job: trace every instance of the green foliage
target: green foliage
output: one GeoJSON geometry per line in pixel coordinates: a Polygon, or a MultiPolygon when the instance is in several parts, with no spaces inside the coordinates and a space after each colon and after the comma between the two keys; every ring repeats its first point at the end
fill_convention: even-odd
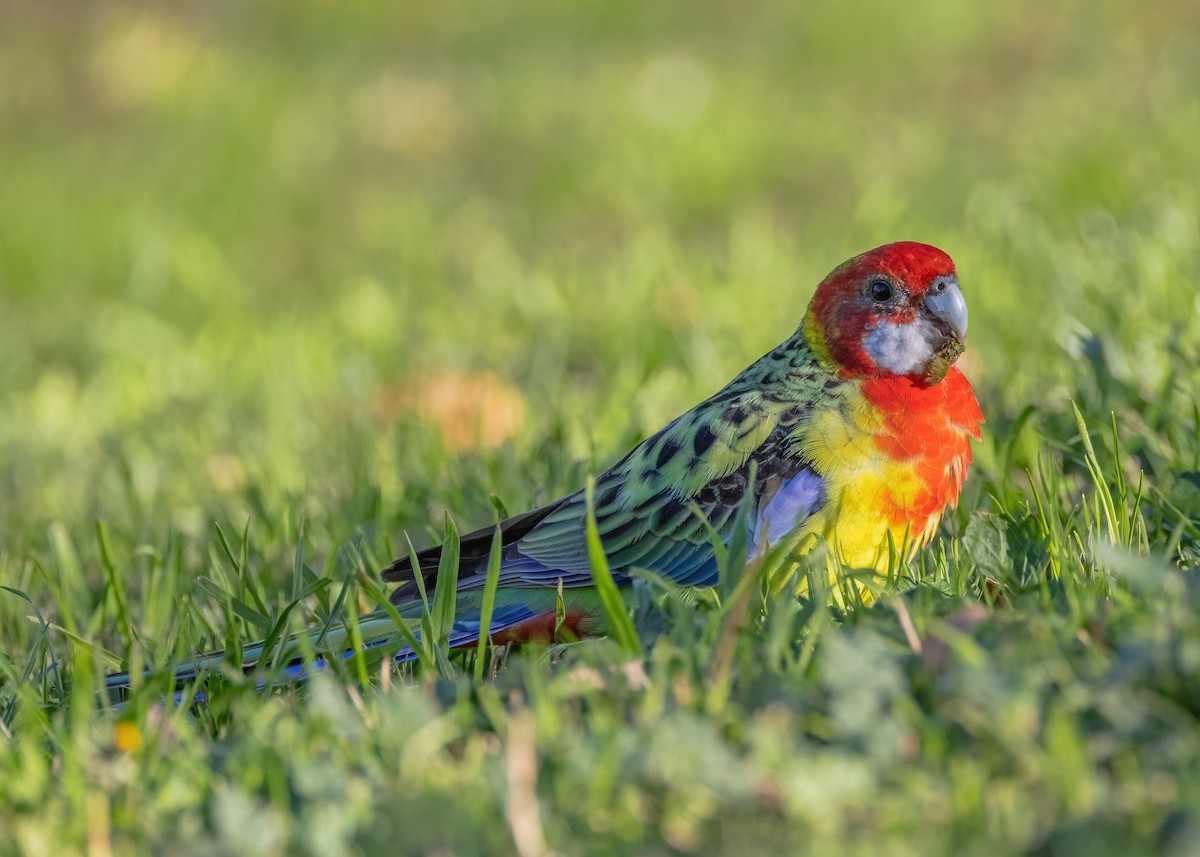
{"type": "Polygon", "coordinates": [[[1194,188],[1200,43],[1193,4],[1064,3],[646,4],[600,1],[419,7],[361,2],[134,6],[107,0],[70,9],[22,3],[0,13],[0,800],[0,854],[120,854],[1190,854],[1200,849],[1200,619],[1196,573],[1200,561],[1200,206],[1194,188]],[[794,569],[783,552],[721,546],[721,587],[700,594],[639,573],[628,614],[610,602],[614,637],[519,651],[448,648],[450,565],[418,617],[395,611],[376,574],[409,543],[458,542],[452,522],[475,526],[565,495],[791,333],[817,280],[850,254],[895,239],[929,240],[955,256],[973,318],[964,367],[989,418],[961,504],[930,549],[884,581],[878,603],[859,606],[853,586],[830,592],[820,562],[794,569]],[[174,696],[175,667],[214,650],[205,682],[174,696]],[[123,667],[138,677],[114,707],[103,675],[123,667]],[[325,667],[302,689],[288,685],[286,669],[325,667]],[[387,656],[407,644],[416,661],[393,670],[387,656]]]}

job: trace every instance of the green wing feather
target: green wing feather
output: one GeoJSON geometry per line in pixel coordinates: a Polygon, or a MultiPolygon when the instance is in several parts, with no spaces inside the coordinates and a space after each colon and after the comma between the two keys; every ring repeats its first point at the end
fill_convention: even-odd
{"type": "MultiPolygon", "coordinates": [[[[808,466],[797,447],[796,432],[819,402],[830,399],[830,389],[843,383],[816,360],[799,330],[791,338],[746,369],[718,393],[690,410],[641,444],[597,479],[594,500],[599,533],[613,570],[619,574],[635,567],[651,568],[681,583],[704,585],[715,575],[709,525],[728,542],[736,514],[749,484],[750,461],[756,462],[755,502],[771,496],[782,482],[808,466]]],[[[499,584],[510,587],[589,586],[592,580],[584,533],[587,500],[581,490],[547,506],[502,523],[505,548],[499,584]]],[[[491,528],[464,536],[459,589],[469,590],[483,586],[486,556],[482,546],[491,540],[491,528]]],[[[385,578],[403,583],[393,597],[405,602],[416,592],[408,559],[399,560],[385,572],[385,578]]],[[[421,569],[437,568],[437,547],[419,554],[421,569]]]]}
{"type": "MultiPolygon", "coordinates": [[[[802,347],[778,348],[747,369],[719,393],[694,408],[642,443],[596,481],[595,510],[601,539],[614,570],[648,567],[682,582],[701,583],[696,577],[713,571],[704,567],[713,556],[707,521],[726,541],[749,482],[750,460],[758,464],[755,493],[759,497],[807,465],[795,447],[793,431],[808,416],[828,376],[802,347]]],[[[573,495],[516,543],[514,553],[548,570],[539,574],[531,567],[525,578],[531,584],[548,574],[568,575],[563,584],[588,581],[589,566],[582,534],[586,505],[582,491],[573,495]]]]}

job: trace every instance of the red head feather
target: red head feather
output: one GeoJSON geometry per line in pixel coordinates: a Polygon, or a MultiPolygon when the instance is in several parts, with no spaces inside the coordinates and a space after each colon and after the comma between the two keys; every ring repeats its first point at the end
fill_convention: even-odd
{"type": "Polygon", "coordinates": [[[883,321],[897,326],[916,322],[930,286],[935,283],[954,282],[957,290],[955,267],[950,257],[938,248],[915,242],[899,242],[882,246],[858,255],[839,266],[822,281],[812,299],[804,330],[813,348],[822,357],[833,360],[847,376],[871,376],[889,373],[877,363],[864,345],[864,338],[883,321]],[[894,291],[893,300],[882,306],[872,299],[870,289],[877,283],[885,283],[894,291]]]}

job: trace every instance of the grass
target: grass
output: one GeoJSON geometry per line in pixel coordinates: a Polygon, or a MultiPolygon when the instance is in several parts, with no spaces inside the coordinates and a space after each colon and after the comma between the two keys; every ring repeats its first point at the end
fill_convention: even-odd
{"type": "Polygon", "coordinates": [[[32,6],[0,12],[0,734],[0,854],[104,854],[1191,854],[1200,846],[1200,618],[1195,566],[1200,565],[1200,208],[1193,186],[1200,58],[1194,3],[836,4],[751,10],[718,4],[532,3],[411,8],[365,3],[32,6]],[[963,500],[936,542],[869,607],[835,611],[821,592],[806,600],[759,596],[731,561],[717,599],[640,585],[632,638],[591,640],[547,651],[427,653],[421,665],[392,674],[364,656],[336,664],[302,690],[265,693],[235,670],[207,685],[205,705],[169,702],[168,671],[194,653],[324,628],[326,648],[362,635],[352,618],[379,605],[373,572],[409,548],[444,538],[446,514],[471,529],[571,491],[791,332],[819,278],[852,253],[896,239],[929,240],[956,257],[973,320],[964,366],[989,418],[963,500]],[[152,673],[119,710],[105,705],[101,675],[120,666],[152,673]]]}

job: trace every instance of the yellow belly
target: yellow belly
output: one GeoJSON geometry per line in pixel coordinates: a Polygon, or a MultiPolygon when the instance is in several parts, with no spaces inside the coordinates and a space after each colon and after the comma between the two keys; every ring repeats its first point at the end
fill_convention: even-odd
{"type": "Polygon", "coordinates": [[[928,470],[928,462],[918,455],[898,460],[888,454],[878,440],[887,432],[883,416],[859,399],[847,398],[841,405],[815,416],[799,441],[826,485],[824,506],[801,525],[797,545],[800,556],[809,553],[823,545],[826,565],[836,594],[841,583],[849,586],[865,601],[872,600],[870,581],[882,582],[927,543],[936,530],[940,515],[927,512],[929,487],[919,474],[928,470]]]}

